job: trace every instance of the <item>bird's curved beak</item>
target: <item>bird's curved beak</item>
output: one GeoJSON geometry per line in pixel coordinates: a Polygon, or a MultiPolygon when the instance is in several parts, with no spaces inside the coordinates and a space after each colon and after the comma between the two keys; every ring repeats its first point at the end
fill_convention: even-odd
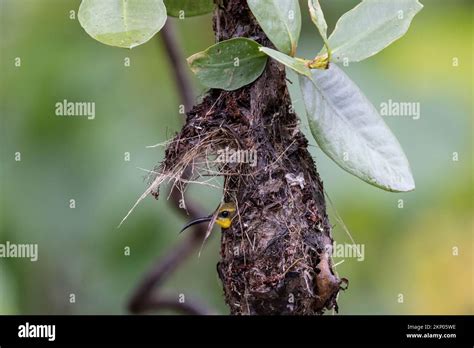
{"type": "Polygon", "coordinates": [[[207,222],[212,220],[213,215],[209,215],[211,216],[197,218],[191,221],[184,226],[179,233],[181,233],[188,228],[196,224],[202,223],[203,222],[207,222]]]}

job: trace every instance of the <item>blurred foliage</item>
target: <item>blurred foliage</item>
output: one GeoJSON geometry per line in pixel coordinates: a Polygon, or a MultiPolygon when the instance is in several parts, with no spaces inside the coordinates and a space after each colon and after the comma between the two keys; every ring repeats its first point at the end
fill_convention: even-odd
{"type": "MultiPolygon", "coordinates": [[[[172,74],[159,37],[133,50],[108,47],[93,40],[81,29],[77,19],[70,19],[70,10],[78,10],[79,1],[45,0],[0,0],[1,55],[1,181],[0,242],[39,243],[39,259],[36,263],[25,259],[0,259],[0,313],[59,313],[88,314],[125,313],[125,301],[147,268],[182,238],[176,234],[184,222],[166,202],[165,189],[159,201],[150,197],[141,204],[119,230],[118,223],[145,188],[146,173],[138,168],[150,169],[163,158],[163,148],[145,148],[168,139],[180,128],[182,120],[172,74]],[[55,103],[63,100],[96,102],[96,119],[55,117],[55,103]],[[21,57],[21,68],[14,67],[15,57],[21,57]],[[21,151],[22,161],[14,162],[14,154],[21,151]],[[76,294],[76,304],[69,303],[70,293],[76,294]],[[76,199],[76,209],[70,209],[68,201],[76,199]],[[124,161],[124,152],[131,152],[131,161],[124,161]],[[131,247],[131,256],[124,256],[125,246],[131,247]],[[123,66],[128,56],[132,66],[123,66]]],[[[365,244],[364,262],[349,257],[337,266],[338,275],[350,278],[349,289],[338,296],[342,314],[394,313],[399,314],[473,313],[473,265],[472,94],[472,1],[421,0],[425,7],[415,18],[406,36],[372,58],[344,69],[376,106],[389,100],[421,103],[421,118],[387,117],[386,121],[399,139],[410,161],[417,186],[414,192],[402,194],[383,192],[342,171],[317,148],[302,117],[302,127],[310,140],[311,149],[332,204],[328,206],[334,226],[334,237],[338,243],[351,242],[334,213],[336,209],[356,242],[365,244]],[[459,153],[459,161],[452,161],[453,152],[459,153]],[[459,247],[459,256],[453,256],[453,247],[459,247]],[[453,57],[458,57],[459,66],[453,67],[453,57]],[[398,303],[398,294],[403,294],[404,302],[398,303]],[[404,208],[397,208],[401,198],[404,208]]],[[[161,290],[170,294],[185,294],[223,313],[227,312],[216,270],[219,253],[219,235],[217,231],[199,258],[194,254],[161,290]]],[[[174,19],[186,57],[213,44],[211,14],[182,20],[174,19]]],[[[297,55],[312,59],[323,44],[302,1],[303,30],[297,55]]],[[[355,5],[357,1],[323,1],[322,5],[331,32],[340,15],[355,5]]],[[[220,200],[220,191],[194,186],[189,191],[212,211],[220,200]]],[[[297,112],[302,116],[303,108],[294,73],[288,74],[297,112]]],[[[194,80],[197,100],[206,90],[194,80]]]]}

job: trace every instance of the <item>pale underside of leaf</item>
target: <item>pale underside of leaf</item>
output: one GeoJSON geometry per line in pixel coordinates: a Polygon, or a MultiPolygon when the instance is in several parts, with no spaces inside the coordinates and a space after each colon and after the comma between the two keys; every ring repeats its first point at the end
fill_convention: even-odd
{"type": "MultiPolygon", "coordinates": [[[[339,19],[333,32],[328,39],[332,52],[333,61],[338,62],[346,61],[349,62],[355,62],[360,61],[374,55],[398,39],[406,33],[414,16],[424,7],[418,0],[364,0],[351,10],[347,12],[339,19]]],[[[326,52],[326,47],[320,53],[326,52]]]]}
{"type": "Polygon", "coordinates": [[[339,68],[335,64],[331,64],[328,70],[312,70],[312,79],[300,75],[300,85],[311,131],[321,149],[342,168],[350,173],[371,184],[389,191],[412,191],[415,187],[408,161],[398,141],[380,116],[375,108],[350,78],[339,68]]]}
{"type": "Polygon", "coordinates": [[[279,51],[291,56],[295,56],[298,41],[301,29],[301,15],[298,0],[247,0],[250,9],[265,33],[279,51]]]}
{"type": "Polygon", "coordinates": [[[320,4],[318,0],[308,0],[308,5],[310,13],[311,18],[313,22],[317,28],[324,42],[327,43],[327,24],[323,13],[320,4]]]}
{"type": "Polygon", "coordinates": [[[102,43],[118,47],[129,48],[135,47],[147,41],[161,29],[165,23],[167,18],[165,5],[163,4],[163,0],[83,0],[79,9],[78,18],[81,25],[90,36],[102,43]]]}

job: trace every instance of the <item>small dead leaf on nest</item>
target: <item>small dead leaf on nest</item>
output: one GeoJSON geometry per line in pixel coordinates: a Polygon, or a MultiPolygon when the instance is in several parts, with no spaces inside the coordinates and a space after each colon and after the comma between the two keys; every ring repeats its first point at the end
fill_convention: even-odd
{"type": "Polygon", "coordinates": [[[300,186],[301,189],[304,189],[305,183],[305,181],[303,173],[299,173],[296,177],[296,175],[292,173],[289,173],[285,175],[285,177],[290,187],[293,186],[300,186]]]}
{"type": "Polygon", "coordinates": [[[340,289],[344,291],[348,289],[349,284],[349,280],[346,278],[341,278],[340,283],[340,289]]]}

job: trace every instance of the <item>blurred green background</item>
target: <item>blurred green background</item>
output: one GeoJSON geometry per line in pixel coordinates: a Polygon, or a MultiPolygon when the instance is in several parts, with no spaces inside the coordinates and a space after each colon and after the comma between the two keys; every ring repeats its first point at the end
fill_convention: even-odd
{"type": "MultiPolygon", "coordinates": [[[[27,259],[0,259],[0,314],[124,314],[126,299],[153,261],[183,239],[177,233],[185,221],[172,209],[163,196],[157,201],[150,197],[143,201],[121,228],[117,229],[118,223],[145,188],[145,172],[137,168],[151,168],[163,158],[163,148],[145,148],[168,139],[181,128],[182,116],[178,112],[179,99],[159,34],[143,46],[128,50],[105,46],[90,38],[70,15],[71,10],[77,11],[80,1],[52,0],[1,0],[1,188],[0,243],[39,243],[39,261],[31,262],[27,259]],[[96,119],[55,117],[55,104],[63,100],[96,102],[96,119]],[[69,199],[76,199],[76,209],[69,209],[69,199]],[[21,57],[21,67],[14,67],[15,57],[21,57]],[[21,161],[14,161],[14,152],[21,152],[21,161]],[[76,303],[69,303],[69,294],[76,294],[76,303]],[[131,247],[131,256],[123,255],[126,246],[131,247]],[[131,161],[124,161],[125,152],[130,152],[131,161]],[[132,66],[123,66],[128,56],[132,66]]],[[[400,141],[410,161],[417,187],[412,193],[389,193],[368,185],[340,169],[318,149],[308,130],[295,75],[289,72],[289,87],[327,192],[333,203],[329,209],[337,243],[351,242],[333,214],[336,209],[356,242],[365,244],[364,262],[348,257],[336,267],[339,275],[350,279],[349,289],[339,295],[340,314],[473,314],[473,180],[472,176],[473,54],[472,1],[421,0],[425,7],[415,18],[406,36],[375,56],[344,68],[376,106],[389,100],[421,103],[421,118],[385,117],[386,121],[400,141]],[[453,152],[458,152],[459,160],[453,161],[453,152]],[[453,247],[459,248],[459,255],[453,255],[453,247]],[[458,58],[459,66],[453,66],[453,58],[458,58]],[[398,208],[400,198],[404,207],[398,208]]],[[[215,232],[201,256],[193,255],[165,285],[163,293],[197,299],[219,313],[227,313],[216,269],[219,253],[219,235],[215,232]]],[[[186,57],[214,43],[210,15],[182,20],[173,19],[186,57]]],[[[312,58],[323,45],[302,1],[303,29],[297,55],[312,58]]],[[[358,1],[321,1],[331,31],[340,15],[355,5],[358,1]]],[[[198,197],[209,212],[219,203],[221,191],[192,187],[191,196],[198,197]]],[[[194,80],[197,102],[206,90],[194,80]]]]}

